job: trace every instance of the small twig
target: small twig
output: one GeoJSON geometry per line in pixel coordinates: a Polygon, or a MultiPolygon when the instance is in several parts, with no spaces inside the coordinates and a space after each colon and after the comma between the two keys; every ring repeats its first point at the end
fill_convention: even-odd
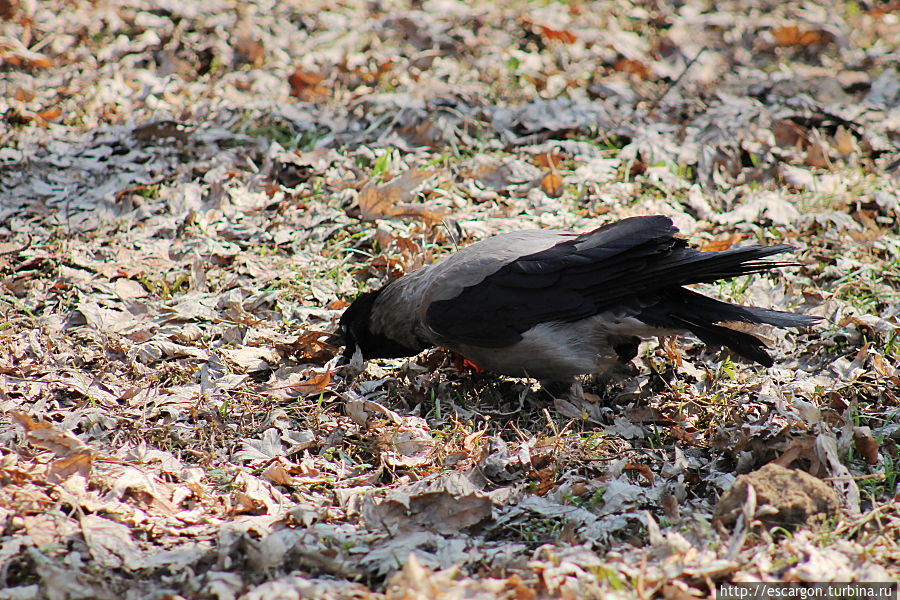
{"type": "Polygon", "coordinates": [[[560,435],[555,423],[546,407],[544,407],[543,412],[546,419],[554,434],[554,436],[558,438],[560,435]]]}
{"type": "Polygon", "coordinates": [[[445,229],[451,242],[454,246],[454,248],[457,252],[459,249],[459,245],[455,235],[448,224],[446,219],[442,219],[441,224],[445,229]]]}
{"type": "Polygon", "coordinates": [[[658,98],[651,103],[651,110],[655,110],[660,104],[667,94],[679,84],[689,70],[697,61],[700,57],[708,48],[704,46],[685,66],[679,75],[666,88],[658,97],[658,98]]]}
{"type": "Polygon", "coordinates": [[[886,478],[885,473],[875,473],[867,475],[847,476],[824,477],[823,480],[828,481],[854,481],[870,479],[882,479],[886,478]]]}
{"type": "Polygon", "coordinates": [[[23,246],[19,248],[14,249],[0,252],[0,256],[5,256],[15,254],[21,252],[28,249],[32,244],[32,237],[30,233],[26,233],[26,240],[23,246]]]}
{"type": "Polygon", "coordinates": [[[887,503],[872,509],[868,512],[852,522],[846,523],[835,528],[832,535],[839,535],[856,528],[857,530],[870,521],[877,518],[880,514],[893,506],[891,503],[887,503]]]}

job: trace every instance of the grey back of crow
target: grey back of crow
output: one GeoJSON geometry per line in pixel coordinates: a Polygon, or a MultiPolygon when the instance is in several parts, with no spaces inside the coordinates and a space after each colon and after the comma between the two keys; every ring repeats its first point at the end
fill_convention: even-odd
{"type": "Polygon", "coordinates": [[[736,305],[709,298],[682,286],[721,280],[790,264],[760,260],[793,249],[788,245],[738,247],[719,252],[703,252],[689,247],[668,217],[650,216],[625,219],[583,234],[547,230],[519,231],[495,236],[469,246],[436,263],[406,275],[376,291],[361,295],[346,311],[341,320],[349,356],[359,347],[364,358],[411,356],[430,346],[444,346],[461,353],[481,368],[503,374],[559,380],[607,369],[612,361],[630,361],[636,354],[641,337],[690,331],[709,345],[727,346],[741,356],[770,367],[772,360],[757,337],[718,324],[726,322],[766,323],[782,327],[799,327],[813,324],[814,317],[736,305]]]}

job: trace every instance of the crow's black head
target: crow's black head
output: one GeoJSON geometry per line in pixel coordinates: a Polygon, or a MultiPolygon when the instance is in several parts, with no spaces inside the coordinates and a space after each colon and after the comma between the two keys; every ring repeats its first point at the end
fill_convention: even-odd
{"type": "Polygon", "coordinates": [[[339,321],[339,327],[344,339],[345,348],[342,356],[350,360],[358,347],[362,350],[364,358],[370,358],[366,348],[369,344],[365,342],[370,338],[369,321],[374,303],[381,291],[380,289],[375,291],[360,294],[345,310],[339,321]]]}
{"type": "Polygon", "coordinates": [[[361,351],[364,359],[383,358],[397,358],[417,355],[419,350],[410,349],[380,333],[373,332],[370,327],[372,312],[377,309],[375,301],[387,286],[377,290],[360,294],[346,309],[340,319],[339,324],[345,343],[344,358],[350,361],[358,347],[361,351]]]}

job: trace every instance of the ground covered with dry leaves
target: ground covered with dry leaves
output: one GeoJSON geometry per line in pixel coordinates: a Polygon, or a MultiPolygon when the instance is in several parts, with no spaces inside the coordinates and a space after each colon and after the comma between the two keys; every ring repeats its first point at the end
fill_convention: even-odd
{"type": "Polygon", "coordinates": [[[740,581],[887,581],[900,579],[900,512],[897,464],[900,459],[900,202],[900,21],[896,2],[628,2],[289,1],[1,0],[0,19],[0,599],[118,598],[682,598],[707,596],[721,583],[740,581]],[[644,344],[630,382],[585,381],[585,402],[552,399],[529,382],[481,375],[439,348],[408,361],[374,361],[360,374],[335,363],[334,322],[354,295],[492,233],[536,226],[586,230],[625,216],[669,214],[692,243],[710,250],[741,243],[795,243],[798,266],[705,288],[719,298],[822,316],[822,325],[803,332],[764,330],[778,362],[767,370],[687,338],[644,344]]]}

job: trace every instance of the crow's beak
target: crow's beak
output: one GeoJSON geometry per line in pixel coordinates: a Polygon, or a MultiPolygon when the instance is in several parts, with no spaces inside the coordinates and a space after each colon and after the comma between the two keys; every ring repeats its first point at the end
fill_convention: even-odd
{"type": "Polygon", "coordinates": [[[355,355],[359,354],[361,357],[361,352],[352,334],[346,333],[339,327],[327,340],[328,343],[336,347],[344,346],[344,348],[336,365],[346,365],[352,363],[355,355]]]}
{"type": "Polygon", "coordinates": [[[349,368],[350,372],[362,372],[365,368],[365,360],[363,357],[362,350],[355,344],[348,344],[341,355],[337,358],[336,366],[345,367],[349,368]]]}
{"type": "Polygon", "coordinates": [[[344,350],[340,354],[336,354],[336,356],[340,356],[336,364],[339,365],[347,363],[349,359],[348,352],[350,343],[340,327],[336,327],[334,331],[329,332],[330,334],[326,337],[321,339],[322,343],[327,345],[336,351],[340,347],[344,346],[344,350]]]}

